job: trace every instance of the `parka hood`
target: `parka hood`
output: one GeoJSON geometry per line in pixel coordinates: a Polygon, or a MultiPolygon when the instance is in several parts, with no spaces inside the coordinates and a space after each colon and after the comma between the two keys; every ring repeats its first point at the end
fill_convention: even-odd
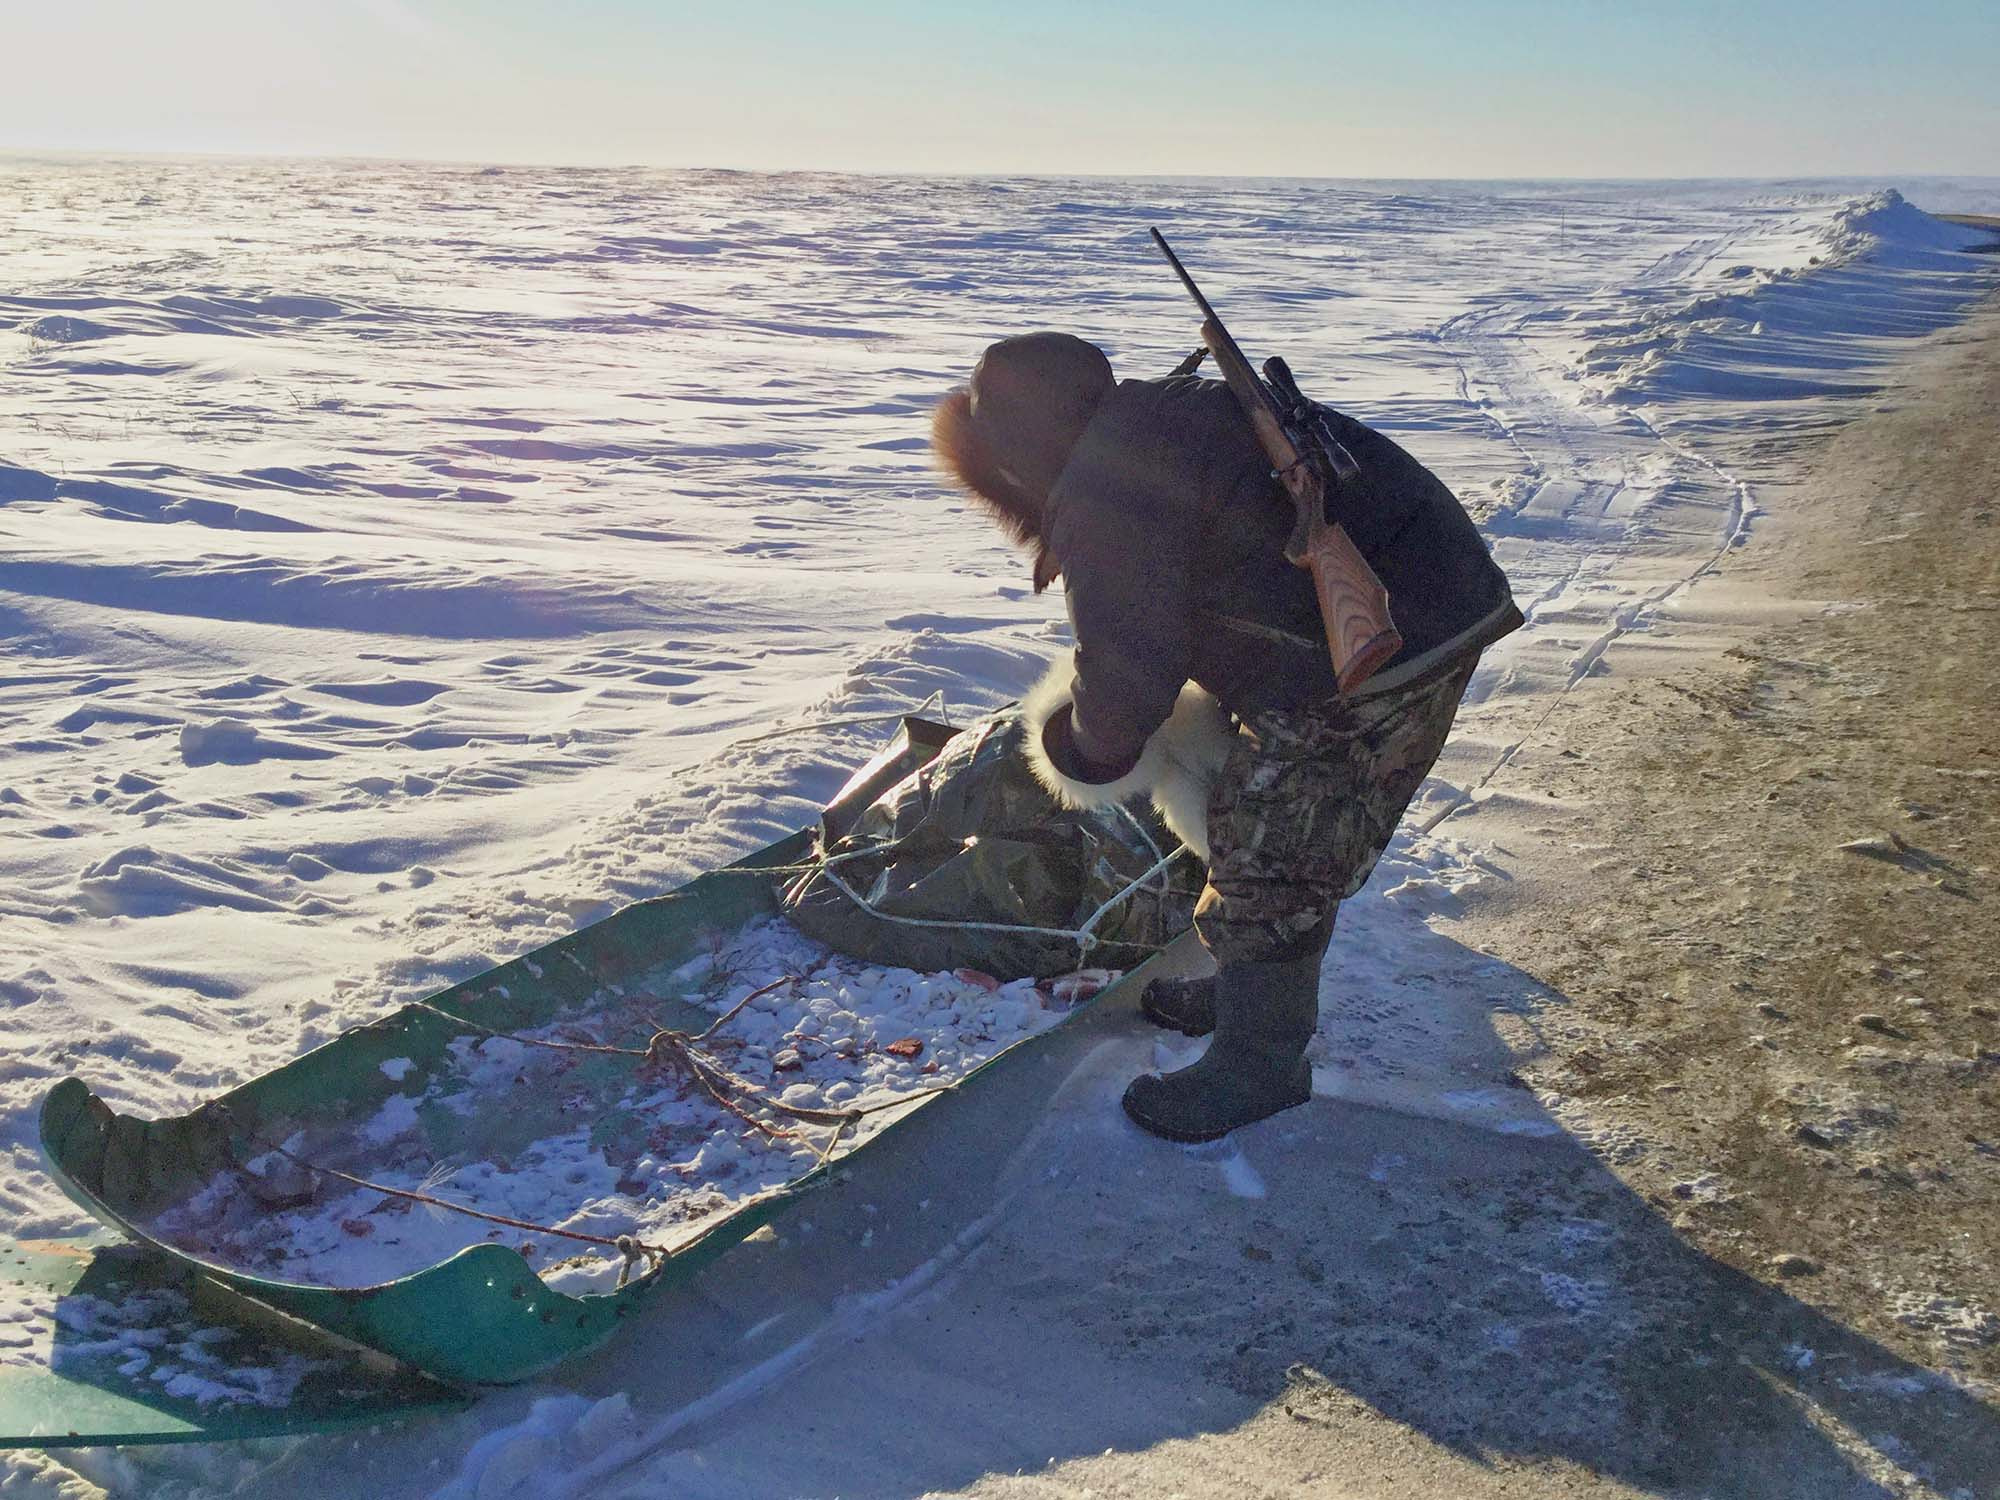
{"type": "Polygon", "coordinates": [[[949,394],[933,412],[931,446],[941,468],[979,503],[1014,541],[1030,550],[1033,558],[1033,588],[1041,593],[1060,572],[1044,533],[1045,501],[1032,496],[1010,482],[979,434],[971,414],[971,392],[963,386],[949,394]]]}
{"type": "Polygon", "coordinates": [[[1047,498],[1091,419],[1114,384],[1109,361],[1098,347],[1066,333],[1040,332],[998,341],[983,353],[968,385],[950,394],[933,415],[933,447],[942,467],[980,502],[1015,540],[1034,550],[1034,586],[1039,593],[1060,571],[1045,542],[1047,498]]]}

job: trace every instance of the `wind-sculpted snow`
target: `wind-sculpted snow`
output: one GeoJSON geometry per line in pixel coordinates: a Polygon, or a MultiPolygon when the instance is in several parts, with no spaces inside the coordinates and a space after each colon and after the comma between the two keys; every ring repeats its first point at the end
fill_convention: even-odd
{"type": "MultiPolygon", "coordinates": [[[[1145,237],[1160,224],[1254,356],[1283,351],[1309,391],[1389,431],[1455,486],[1484,525],[1531,621],[1481,669],[1453,751],[1412,815],[1420,827],[1478,803],[1527,724],[1749,533],[1755,493],[1701,450],[1704,433],[1794,416],[1797,403],[1867,389],[1899,338],[1940,326],[1985,283],[1965,232],[1850,184],[1514,185],[898,178],[311,163],[0,161],[0,637],[0,966],[1,1209],[24,1231],[66,1231],[80,1219],[33,1164],[33,1108],[53,1079],[80,1071],[122,1108],[171,1113],[399,1004],[800,826],[885,731],[819,721],[908,710],[940,690],[955,716],[1016,696],[1067,643],[1060,597],[1032,595],[1021,559],[927,465],[927,413],[992,338],[1053,325],[1098,339],[1123,375],[1163,374],[1195,344],[1194,313],[1145,237]]],[[[1421,911],[1479,877],[1476,819],[1454,818],[1454,837],[1406,841],[1359,903],[1315,1063],[1346,1092],[1471,1117],[1438,1088],[1413,1105],[1401,1063],[1350,1046],[1394,957],[1368,947],[1390,908],[1421,911]]]]}
{"type": "Polygon", "coordinates": [[[1668,401],[1680,394],[1764,402],[1865,393],[1873,388],[1869,372],[1881,362],[1880,339],[1925,333],[1953,317],[1966,300],[1966,250],[1991,237],[1980,231],[1935,219],[1890,190],[1846,205],[1813,230],[1803,265],[1789,236],[1773,256],[1768,232],[1746,231],[1703,246],[1700,264],[1685,268],[1659,297],[1645,296],[1638,317],[1607,322],[1591,330],[1598,341],[1579,361],[1591,386],[1609,399],[1629,403],[1668,401]]]}

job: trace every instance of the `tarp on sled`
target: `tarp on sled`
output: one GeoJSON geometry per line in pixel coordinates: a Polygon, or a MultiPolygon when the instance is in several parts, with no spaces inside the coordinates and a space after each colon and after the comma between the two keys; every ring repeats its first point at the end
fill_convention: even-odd
{"type": "Polygon", "coordinates": [[[796,875],[783,890],[780,907],[796,926],[836,950],[882,964],[929,972],[970,965],[1003,979],[1050,977],[1082,967],[1132,968],[1188,927],[1202,881],[1201,866],[1187,855],[1161,864],[1178,842],[1144,803],[1092,813],[1066,811],[1037,783],[1021,751],[1025,729],[1018,709],[1008,707],[955,734],[925,762],[911,735],[926,730],[915,720],[828,805],[817,844],[820,867],[796,875]],[[1089,925],[1089,939],[1071,936],[1089,925]]]}

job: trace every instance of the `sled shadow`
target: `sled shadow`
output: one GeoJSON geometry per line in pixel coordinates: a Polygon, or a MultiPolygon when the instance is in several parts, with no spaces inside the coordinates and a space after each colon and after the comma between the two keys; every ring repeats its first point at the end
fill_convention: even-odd
{"type": "Polygon", "coordinates": [[[0,1447],[47,1448],[233,1440],[330,1429],[466,1405],[464,1394],[416,1376],[370,1364],[268,1311],[234,1298],[155,1255],[93,1235],[69,1240],[9,1240],[0,1245],[0,1273],[11,1283],[10,1358],[0,1365],[0,1447]]]}

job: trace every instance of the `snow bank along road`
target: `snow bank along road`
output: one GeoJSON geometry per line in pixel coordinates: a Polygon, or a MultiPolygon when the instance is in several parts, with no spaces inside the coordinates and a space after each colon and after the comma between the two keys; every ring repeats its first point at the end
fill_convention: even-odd
{"type": "MultiPolygon", "coordinates": [[[[2,162],[0,457],[0,1002],[0,1211],[31,1233],[81,1227],[34,1163],[32,1109],[52,1079],[79,1070],[127,1109],[173,1112],[396,1004],[797,826],[868,745],[865,729],[742,742],[770,728],[911,705],[941,688],[962,711],[1012,697],[1064,643],[1059,600],[1031,596],[1019,561],[929,473],[926,410],[991,337],[1056,324],[1100,339],[1123,374],[1161,373],[1195,342],[1181,293],[1152,258],[1145,225],[1165,226],[1252,353],[1285,351],[1310,391],[1393,433],[1468,497],[1532,621],[1488,660],[1453,748],[1340,945],[1316,1053],[1323,1091],[1530,1130],[1505,1090],[1442,1087],[1460,1059],[1379,937],[1494,869],[1464,808],[1501,788],[1510,748],[1554,700],[1754,526],[1756,495],[1703,454],[1704,431],[1831,418],[1897,341],[1951,318],[1973,290],[1972,233],[1850,184],[1606,186],[942,180],[355,165],[2,162]]],[[[1991,188],[1930,184],[1934,207],[1991,188]]]]}

